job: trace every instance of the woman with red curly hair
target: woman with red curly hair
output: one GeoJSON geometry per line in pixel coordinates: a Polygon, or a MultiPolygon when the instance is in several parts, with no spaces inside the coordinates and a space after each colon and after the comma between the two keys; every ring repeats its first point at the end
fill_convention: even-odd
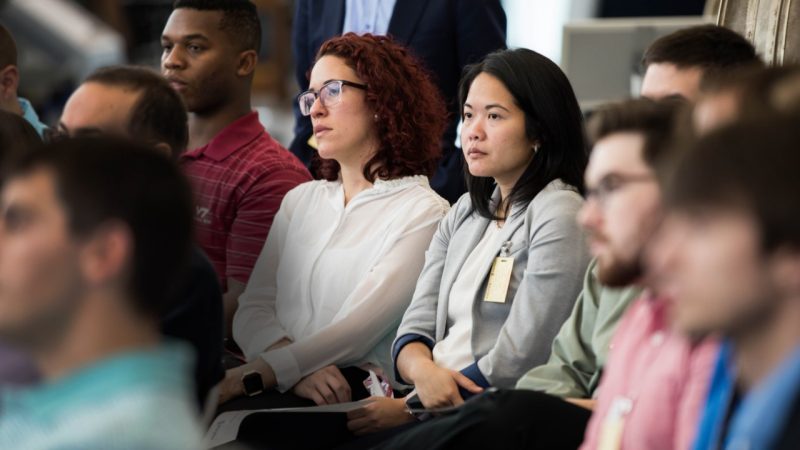
{"type": "Polygon", "coordinates": [[[260,394],[258,401],[234,400],[223,409],[248,409],[303,404],[301,397],[309,404],[332,404],[369,396],[363,381],[385,379],[388,383],[374,382],[374,389],[388,388],[392,380],[390,346],[400,319],[410,301],[431,237],[450,206],[429,187],[428,178],[435,168],[446,118],[445,106],[431,80],[406,50],[386,37],[348,34],[323,43],[310,74],[310,89],[297,97],[302,113],[311,116],[319,158],[318,169],[323,179],[300,185],[285,196],[234,317],[233,334],[248,363],[229,370],[221,387],[221,401],[260,394]]]}

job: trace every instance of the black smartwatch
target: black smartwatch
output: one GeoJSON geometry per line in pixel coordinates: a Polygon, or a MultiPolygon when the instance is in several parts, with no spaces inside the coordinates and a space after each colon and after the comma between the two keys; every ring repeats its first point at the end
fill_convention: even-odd
{"type": "Polygon", "coordinates": [[[244,392],[247,396],[252,397],[262,393],[264,390],[264,386],[262,378],[260,373],[256,371],[250,371],[245,373],[244,373],[241,379],[242,381],[244,392]]]}

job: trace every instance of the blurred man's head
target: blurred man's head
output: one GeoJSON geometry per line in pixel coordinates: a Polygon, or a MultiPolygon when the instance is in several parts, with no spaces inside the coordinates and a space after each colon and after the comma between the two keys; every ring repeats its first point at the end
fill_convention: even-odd
{"type": "Polygon", "coordinates": [[[607,106],[594,114],[589,123],[593,149],[585,175],[588,197],[579,215],[580,224],[588,231],[592,255],[597,258],[599,281],[612,286],[624,286],[638,281],[642,273],[642,254],[645,243],[660,222],[661,194],[653,166],[672,149],[669,143],[678,106],[677,102],[656,102],[646,99],[637,99],[607,106]]]}
{"type": "Polygon", "coordinates": [[[676,301],[675,322],[684,331],[697,336],[713,332],[738,335],[767,326],[791,302],[800,302],[800,209],[797,202],[800,197],[800,177],[796,174],[800,163],[798,120],[774,116],[757,122],[741,122],[712,131],[697,142],[678,163],[666,193],[666,202],[671,212],[648,259],[664,287],[676,301]]]}
{"type": "Polygon", "coordinates": [[[739,120],[757,119],[765,115],[793,109],[793,104],[800,106],[800,89],[793,95],[790,87],[795,80],[800,80],[800,66],[782,66],[780,67],[751,67],[715,77],[704,84],[700,97],[694,107],[692,115],[693,127],[697,133],[704,134],[711,130],[739,120]]]}
{"type": "Polygon", "coordinates": [[[158,315],[170,308],[175,281],[186,266],[190,247],[192,218],[190,189],[174,164],[148,147],[125,140],[93,138],[58,141],[28,153],[9,171],[0,196],[0,340],[37,352],[50,350],[83,327],[93,327],[93,320],[151,321],[155,332],[158,315]]]}
{"type": "Polygon", "coordinates": [[[175,157],[184,151],[188,140],[187,114],[180,98],[164,79],[158,74],[147,69],[138,67],[109,67],[97,71],[90,75],[69,98],[64,108],[58,127],[60,133],[73,137],[90,135],[107,134],[130,137],[164,150],[175,157]]]}
{"type": "Polygon", "coordinates": [[[780,113],[786,113],[800,115],[800,65],[795,65],[791,67],[791,73],[779,80],[771,86],[766,95],[770,106],[780,113]]]}
{"type": "Polygon", "coordinates": [[[256,7],[249,0],[177,0],[163,31],[161,40],[163,48],[161,70],[172,86],[183,98],[189,111],[193,113],[210,115],[243,96],[249,99],[252,78],[257,63],[261,37],[261,29],[256,7]]]}
{"type": "Polygon", "coordinates": [[[653,99],[660,99],[670,97],[680,97],[693,101],[697,98],[703,79],[730,69],[762,64],[752,44],[742,36],[726,28],[713,25],[703,25],[680,30],[658,39],[646,50],[642,62],[645,72],[641,90],[641,96],[653,99]]]}
{"type": "Polygon", "coordinates": [[[19,82],[19,74],[17,66],[17,48],[14,40],[8,29],[0,23],[0,109],[18,114],[20,113],[19,106],[17,99],[17,94],[19,82]]]}

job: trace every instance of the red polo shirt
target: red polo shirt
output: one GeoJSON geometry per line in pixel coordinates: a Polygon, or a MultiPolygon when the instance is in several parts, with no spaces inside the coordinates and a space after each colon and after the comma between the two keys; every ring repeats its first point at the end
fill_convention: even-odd
{"type": "Polygon", "coordinates": [[[267,236],[275,215],[285,194],[299,184],[311,180],[311,176],[303,164],[269,135],[259,121],[257,112],[251,112],[228,125],[205,146],[184,153],[181,157],[181,164],[193,187],[196,204],[195,221],[197,241],[211,260],[225,290],[228,277],[246,284],[267,236]]]}

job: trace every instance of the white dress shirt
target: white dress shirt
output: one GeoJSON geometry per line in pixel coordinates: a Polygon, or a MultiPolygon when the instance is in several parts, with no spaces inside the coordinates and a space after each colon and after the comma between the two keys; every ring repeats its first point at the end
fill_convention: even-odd
{"type": "Polygon", "coordinates": [[[360,34],[370,33],[377,35],[386,35],[388,31],[396,0],[346,0],[345,14],[342,33],[353,32],[360,34]]]}
{"type": "Polygon", "coordinates": [[[342,182],[314,181],[300,185],[285,196],[234,317],[233,332],[236,341],[249,361],[259,356],[271,366],[277,378],[277,389],[284,393],[306,376],[327,365],[369,367],[377,367],[390,376],[392,372],[390,347],[401,318],[410,302],[417,279],[424,263],[425,252],[440,220],[446,215],[450,205],[430,188],[427,177],[415,176],[386,181],[377,180],[372,187],[359,193],[345,206],[342,182]],[[291,345],[268,351],[264,350],[285,337],[292,341],[291,345]]]}

